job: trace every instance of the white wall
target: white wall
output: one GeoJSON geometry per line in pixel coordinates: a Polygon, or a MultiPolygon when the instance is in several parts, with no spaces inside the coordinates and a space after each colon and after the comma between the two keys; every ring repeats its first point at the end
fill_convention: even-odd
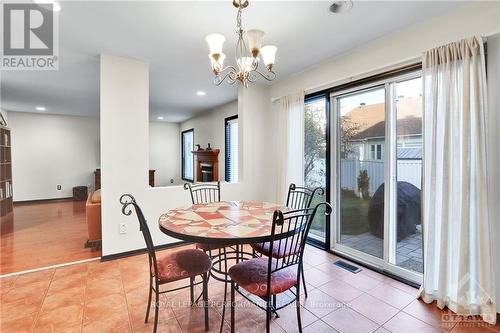
{"type": "Polygon", "coordinates": [[[500,33],[495,36],[487,40],[487,51],[488,55],[487,64],[487,75],[488,85],[489,107],[488,118],[486,122],[487,126],[489,147],[488,154],[489,182],[490,198],[489,196],[490,220],[494,227],[495,237],[493,252],[496,271],[496,287],[497,311],[500,312],[500,246],[499,242],[500,238],[500,208],[498,204],[498,199],[500,195],[500,156],[500,152],[498,146],[498,142],[500,142],[500,49],[500,33]]]}
{"type": "Polygon", "coordinates": [[[181,184],[180,163],[180,127],[178,123],[158,122],[150,122],[149,126],[149,168],[155,170],[155,186],[168,186],[181,184]],[[174,183],[170,183],[171,179],[173,179],[174,183]]]}
{"type": "MultiPolygon", "coordinates": [[[[159,216],[170,209],[190,202],[189,194],[180,186],[160,187],[150,188],[147,184],[148,155],[149,127],[148,115],[149,89],[148,64],[139,61],[101,54],[100,87],[101,121],[102,203],[103,256],[144,248],[144,242],[138,228],[138,222],[134,216],[130,217],[121,215],[121,206],[118,201],[121,194],[130,193],[134,195],[143,209],[149,224],[156,246],[177,241],[160,232],[157,223],[159,216]],[[128,229],[126,234],[119,234],[119,226],[121,222],[127,223],[128,229]]],[[[263,167],[265,158],[261,153],[266,141],[265,122],[265,106],[269,99],[266,89],[256,86],[239,91],[238,111],[240,123],[242,160],[244,164],[243,177],[238,184],[221,184],[221,195],[224,200],[267,199],[268,195],[263,185],[268,173],[263,167]]]]}
{"type": "Polygon", "coordinates": [[[81,185],[85,186],[89,185],[94,186],[94,170],[99,167],[99,123],[97,118],[18,112],[8,112],[8,125],[12,131],[12,139],[13,197],[14,201],[36,200],[72,197],[72,187],[81,185]],[[62,185],[62,190],[57,190],[57,184],[62,185]]]}
{"type": "Polygon", "coordinates": [[[220,149],[219,158],[219,180],[223,181],[225,173],[225,129],[224,122],[225,118],[239,114],[238,113],[238,101],[234,101],[209,111],[181,123],[180,127],[182,131],[189,129],[194,128],[194,144],[200,144],[202,148],[206,148],[208,143],[210,143],[212,148],[216,148],[220,149]]]}

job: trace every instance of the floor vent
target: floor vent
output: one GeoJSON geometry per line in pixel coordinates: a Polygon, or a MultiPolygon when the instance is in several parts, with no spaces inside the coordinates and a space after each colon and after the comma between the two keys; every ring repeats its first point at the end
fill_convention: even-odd
{"type": "Polygon", "coordinates": [[[353,273],[357,273],[361,271],[362,270],[358,267],[352,265],[341,260],[337,260],[339,261],[334,262],[334,265],[338,266],[348,271],[353,273]]]}

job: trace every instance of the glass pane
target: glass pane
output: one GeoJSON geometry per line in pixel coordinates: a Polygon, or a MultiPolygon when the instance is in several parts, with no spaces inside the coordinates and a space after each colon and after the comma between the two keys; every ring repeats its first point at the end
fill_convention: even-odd
{"type": "Polygon", "coordinates": [[[423,152],[422,119],[423,108],[422,101],[422,83],[421,78],[396,83],[397,108],[397,140],[396,144],[397,170],[397,228],[396,265],[417,272],[423,272],[422,247],[421,198],[422,152],[423,152]]]}
{"type": "Polygon", "coordinates": [[[193,170],[194,164],[193,156],[192,152],[194,148],[193,141],[193,131],[189,132],[183,133],[183,162],[184,164],[183,169],[184,171],[183,178],[193,180],[194,178],[193,170]]]}
{"type": "MultiPolygon", "coordinates": [[[[326,126],[327,122],[326,113],[326,97],[309,100],[305,102],[305,119],[304,166],[304,178],[305,186],[312,189],[318,187],[322,187],[326,191],[326,172],[327,168],[326,159],[326,126]]],[[[318,211],[311,227],[309,236],[317,239],[321,241],[325,241],[326,228],[325,230],[326,218],[323,211],[318,211]]],[[[316,196],[311,204],[314,205],[320,202],[326,201],[326,196],[316,196]]]]}
{"type": "Polygon", "coordinates": [[[383,258],[384,214],[384,163],[383,159],[385,146],[385,91],[384,86],[372,89],[358,92],[338,98],[337,102],[340,118],[340,131],[339,135],[340,149],[340,240],[341,244],[379,258],[383,258]]]}

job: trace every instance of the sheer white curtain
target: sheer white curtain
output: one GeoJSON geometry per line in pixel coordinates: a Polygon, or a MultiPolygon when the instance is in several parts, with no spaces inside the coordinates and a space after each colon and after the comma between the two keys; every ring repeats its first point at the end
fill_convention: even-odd
{"type": "Polygon", "coordinates": [[[424,276],[420,294],[423,300],[428,303],[436,301],[439,308],[447,307],[458,314],[482,315],[484,320],[494,324],[496,316],[491,230],[488,214],[487,149],[485,116],[487,107],[485,62],[483,42],[479,36],[429,50],[423,56],[424,100],[424,185],[423,189],[424,257],[424,276]]]}
{"type": "Polygon", "coordinates": [[[274,102],[274,106],[275,118],[277,122],[276,140],[277,156],[278,161],[276,185],[277,202],[282,204],[286,202],[286,198],[289,184],[293,182],[298,185],[302,185],[304,176],[304,92],[301,91],[296,93],[286,96],[280,98],[274,102]]]}

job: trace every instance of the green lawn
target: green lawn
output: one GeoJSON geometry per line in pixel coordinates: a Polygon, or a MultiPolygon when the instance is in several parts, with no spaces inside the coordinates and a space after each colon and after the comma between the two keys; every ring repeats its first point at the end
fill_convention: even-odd
{"type": "Polygon", "coordinates": [[[356,197],[352,191],[341,190],[341,216],[342,234],[353,235],[361,234],[369,231],[368,213],[369,203],[370,201],[356,197]]]}
{"type": "MultiPolygon", "coordinates": [[[[361,234],[369,231],[368,214],[369,200],[364,200],[355,196],[353,192],[342,190],[341,193],[342,198],[341,203],[342,234],[353,235],[361,234]]],[[[316,234],[325,232],[325,223],[326,219],[324,213],[324,207],[322,206],[318,211],[311,227],[311,232],[316,233],[316,234]]],[[[317,204],[326,200],[326,196],[316,196],[313,200],[311,207],[313,207],[317,204]]],[[[335,212],[331,220],[333,222],[335,218],[335,212]]]]}

